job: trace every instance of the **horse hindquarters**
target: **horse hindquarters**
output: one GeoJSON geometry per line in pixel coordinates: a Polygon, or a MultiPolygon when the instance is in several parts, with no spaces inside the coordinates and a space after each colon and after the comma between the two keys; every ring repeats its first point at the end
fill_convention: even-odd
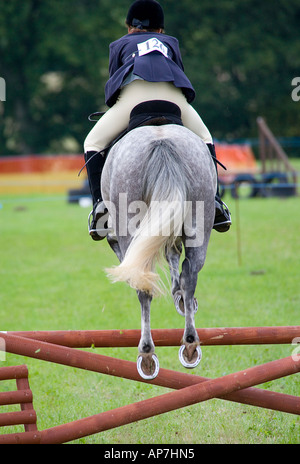
{"type": "Polygon", "coordinates": [[[165,248],[173,245],[177,236],[181,234],[185,213],[185,201],[187,197],[187,180],[184,174],[186,167],[178,154],[174,150],[174,144],[169,139],[155,140],[150,145],[148,156],[150,158],[143,183],[142,197],[146,199],[146,211],[139,227],[135,230],[129,246],[126,251],[124,258],[119,266],[107,270],[113,281],[126,281],[131,287],[149,294],[153,296],[161,293],[161,279],[155,271],[155,266],[165,248]]]}

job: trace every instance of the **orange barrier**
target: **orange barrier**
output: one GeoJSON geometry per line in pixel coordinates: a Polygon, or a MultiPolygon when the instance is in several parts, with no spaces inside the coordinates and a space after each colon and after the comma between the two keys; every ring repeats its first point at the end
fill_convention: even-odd
{"type": "Polygon", "coordinates": [[[42,193],[46,194],[53,193],[64,193],[69,189],[77,189],[82,187],[82,183],[85,177],[85,172],[78,178],[78,173],[84,164],[84,159],[83,155],[60,155],[38,156],[33,155],[29,156],[20,156],[0,158],[0,194],[15,194],[42,193]]]}
{"type": "Polygon", "coordinates": [[[219,168],[219,173],[223,176],[241,173],[257,173],[259,172],[256,160],[253,151],[249,145],[239,145],[235,144],[233,145],[221,144],[215,143],[217,158],[228,169],[225,171],[221,168],[219,168]]]}
{"type": "Polygon", "coordinates": [[[26,156],[17,156],[0,158],[0,174],[34,173],[49,172],[76,171],[78,172],[82,167],[84,163],[84,159],[83,155],[30,155],[26,156]]]}

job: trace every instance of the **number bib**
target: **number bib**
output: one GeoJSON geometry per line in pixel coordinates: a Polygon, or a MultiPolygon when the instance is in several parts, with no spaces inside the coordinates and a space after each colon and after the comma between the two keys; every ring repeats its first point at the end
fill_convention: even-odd
{"type": "Polygon", "coordinates": [[[141,43],[138,44],[138,48],[139,56],[141,56],[145,55],[154,51],[157,51],[161,53],[166,57],[168,58],[168,50],[166,46],[159,40],[157,38],[153,38],[141,43]]]}

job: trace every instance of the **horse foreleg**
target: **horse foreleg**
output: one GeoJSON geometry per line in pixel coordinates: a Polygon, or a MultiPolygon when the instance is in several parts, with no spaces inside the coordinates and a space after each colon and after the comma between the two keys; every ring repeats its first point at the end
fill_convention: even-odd
{"type": "MultiPolygon", "coordinates": [[[[174,302],[175,307],[177,311],[181,316],[185,317],[185,309],[183,293],[180,282],[179,265],[180,258],[182,250],[182,243],[180,242],[170,249],[166,251],[166,259],[168,263],[170,271],[172,286],[172,294],[174,302]]],[[[193,299],[194,308],[194,312],[197,312],[198,308],[198,303],[196,298],[193,299]]]]}
{"type": "Polygon", "coordinates": [[[182,342],[183,343],[179,351],[179,358],[184,367],[193,368],[198,365],[202,357],[199,338],[195,326],[194,313],[195,315],[195,300],[194,295],[197,283],[198,272],[200,271],[204,264],[205,256],[202,258],[201,248],[186,248],[186,257],[182,265],[182,272],[180,278],[180,287],[184,305],[185,314],[185,328],[182,342]]]}
{"type": "Polygon", "coordinates": [[[171,279],[171,283],[172,287],[171,290],[175,306],[176,309],[180,315],[184,316],[184,309],[182,297],[180,287],[180,282],[179,263],[182,250],[182,244],[179,240],[175,245],[170,248],[166,246],[165,255],[169,267],[171,279]]]}
{"type": "Polygon", "coordinates": [[[151,333],[150,322],[150,308],[152,299],[151,295],[144,292],[139,291],[137,292],[141,307],[141,338],[138,346],[139,354],[137,363],[137,367],[138,371],[142,378],[147,379],[154,379],[158,375],[159,369],[159,364],[158,359],[154,352],[155,348],[152,337],[151,333]]]}

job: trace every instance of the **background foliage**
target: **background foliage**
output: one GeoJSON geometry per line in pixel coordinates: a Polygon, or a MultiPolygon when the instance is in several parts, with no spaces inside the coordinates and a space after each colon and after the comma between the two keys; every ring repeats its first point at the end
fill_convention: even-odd
{"type": "MultiPolygon", "coordinates": [[[[1,1],[0,28],[0,76],[6,80],[6,101],[0,104],[0,155],[34,153],[44,153],[81,152],[84,138],[91,127],[86,117],[93,111],[104,110],[104,86],[108,76],[108,44],[126,33],[124,22],[131,0],[22,0],[1,1]]],[[[299,38],[300,4],[298,0],[263,0],[222,0],[197,2],[193,0],[162,0],[166,18],[166,33],[179,39],[186,72],[198,93],[194,104],[215,138],[228,139],[256,136],[256,116],[263,115],[277,136],[299,136],[300,113],[299,104],[291,99],[293,77],[299,75],[300,63],[300,42],[299,38]]]]}

